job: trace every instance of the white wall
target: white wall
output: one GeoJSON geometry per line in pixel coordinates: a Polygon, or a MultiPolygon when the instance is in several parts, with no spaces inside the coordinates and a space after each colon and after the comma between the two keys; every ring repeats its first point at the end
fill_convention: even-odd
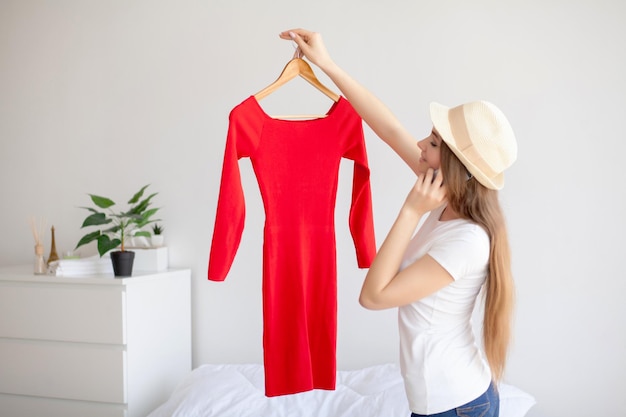
{"type": "MultiPolygon", "coordinates": [[[[512,2],[327,0],[314,2],[232,0],[196,1],[67,1],[4,0],[0,1],[0,266],[32,262],[33,244],[28,222],[30,215],[45,216],[56,228],[58,250],[72,248],[83,233],[78,229],[84,214],[78,207],[88,203],[87,192],[105,195],[122,202],[146,182],[156,192],[171,252],[170,264],[193,268],[194,365],[210,362],[261,362],[261,255],[263,214],[256,183],[248,160],[241,163],[249,212],[242,244],[226,283],[207,282],[206,271],[228,115],[231,108],[275,79],[294,51],[290,43],[277,39],[280,31],[297,25],[321,31],[336,60],[382,98],[419,139],[429,131],[428,102],[435,100],[449,105],[480,98],[496,102],[510,118],[519,139],[519,160],[509,173],[502,199],[508,217],[518,295],[515,339],[506,380],[535,395],[538,401],[530,416],[620,415],[626,413],[622,377],[626,370],[625,291],[622,236],[626,233],[623,157],[626,75],[626,4],[618,1],[512,2]]],[[[342,167],[337,214],[339,269],[339,367],[346,369],[397,360],[396,311],[372,312],[360,308],[356,301],[364,271],[357,269],[346,223],[351,176],[349,163],[342,167]]],[[[378,240],[382,241],[413,179],[407,168],[366,128],[378,240]]],[[[309,104],[319,110],[328,105],[313,88],[295,81],[266,100],[267,109],[285,110],[295,91],[301,94],[292,107],[299,110],[309,104]]]]}

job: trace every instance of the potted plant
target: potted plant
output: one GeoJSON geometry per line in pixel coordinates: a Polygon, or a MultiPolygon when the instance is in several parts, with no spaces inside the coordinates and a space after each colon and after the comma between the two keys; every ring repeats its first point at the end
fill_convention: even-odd
{"type": "Polygon", "coordinates": [[[101,257],[106,253],[110,251],[115,276],[131,276],[135,252],[125,250],[125,241],[132,233],[136,236],[150,237],[150,232],[139,230],[147,225],[156,221],[151,218],[158,210],[158,208],[150,208],[152,198],[159,193],[151,194],[143,199],[144,191],[150,185],[144,185],[128,202],[130,208],[125,211],[114,211],[111,207],[115,206],[115,202],[106,197],[90,194],[91,199],[97,208],[87,207],[82,207],[91,213],[83,222],[81,228],[93,226],[102,226],[102,228],[87,234],[81,238],[75,249],[96,240],[98,251],[101,257]],[[119,251],[111,251],[119,247],[119,251]]]}
{"type": "Polygon", "coordinates": [[[159,247],[163,246],[164,242],[164,237],[162,233],[163,233],[164,228],[158,224],[156,222],[152,227],[153,234],[151,237],[151,246],[154,247],[159,247]]]}

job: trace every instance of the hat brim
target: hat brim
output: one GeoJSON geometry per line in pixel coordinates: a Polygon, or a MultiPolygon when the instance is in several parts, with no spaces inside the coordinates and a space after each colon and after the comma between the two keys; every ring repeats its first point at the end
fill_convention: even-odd
{"type": "Polygon", "coordinates": [[[468,170],[481,184],[490,189],[499,190],[503,188],[504,184],[504,174],[501,173],[494,177],[488,177],[475,165],[465,157],[458,147],[453,135],[449,120],[449,112],[450,108],[438,103],[432,102],[430,105],[430,114],[433,125],[443,140],[468,170]]]}

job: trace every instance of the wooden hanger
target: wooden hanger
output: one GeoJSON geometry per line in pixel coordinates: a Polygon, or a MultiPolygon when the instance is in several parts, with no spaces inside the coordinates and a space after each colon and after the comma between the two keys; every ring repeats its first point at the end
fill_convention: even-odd
{"type": "MultiPolygon", "coordinates": [[[[325,86],[318,80],[309,64],[301,58],[294,58],[287,63],[277,80],[265,88],[254,95],[255,99],[260,100],[269,95],[283,85],[297,76],[300,76],[335,102],[339,100],[340,96],[325,86]]],[[[279,116],[271,116],[278,118],[317,118],[324,117],[327,115],[283,115],[279,116]]]]}

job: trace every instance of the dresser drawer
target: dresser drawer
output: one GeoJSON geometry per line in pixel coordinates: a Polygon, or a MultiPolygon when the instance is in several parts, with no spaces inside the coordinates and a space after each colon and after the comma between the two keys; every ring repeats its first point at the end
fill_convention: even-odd
{"type": "Polygon", "coordinates": [[[25,283],[0,283],[0,336],[13,338],[96,343],[124,344],[126,339],[123,318],[125,303],[125,292],[118,287],[91,285],[91,286],[64,284],[36,285],[25,283]]]}
{"type": "Polygon", "coordinates": [[[126,403],[125,381],[126,353],[121,346],[101,345],[92,345],[77,343],[40,342],[29,340],[20,340],[0,339],[0,392],[12,394],[113,403],[126,403]]]}

